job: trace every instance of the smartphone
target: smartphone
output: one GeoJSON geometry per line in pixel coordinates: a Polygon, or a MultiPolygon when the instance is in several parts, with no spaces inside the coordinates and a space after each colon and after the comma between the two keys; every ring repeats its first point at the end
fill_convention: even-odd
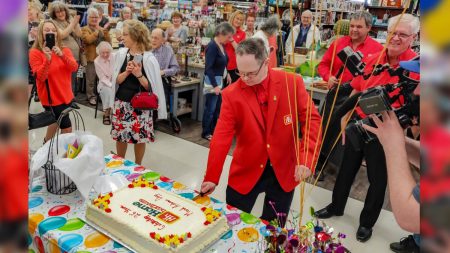
{"type": "Polygon", "coordinates": [[[55,34],[51,33],[47,33],[46,35],[45,33],[45,39],[46,47],[50,48],[51,50],[55,45],[55,34]]]}
{"type": "Polygon", "coordinates": [[[39,22],[32,22],[31,25],[33,27],[38,27],[39,26],[39,22]]]}
{"type": "Polygon", "coordinates": [[[143,58],[143,56],[141,55],[136,55],[133,57],[133,61],[137,64],[141,63],[143,58]]]}

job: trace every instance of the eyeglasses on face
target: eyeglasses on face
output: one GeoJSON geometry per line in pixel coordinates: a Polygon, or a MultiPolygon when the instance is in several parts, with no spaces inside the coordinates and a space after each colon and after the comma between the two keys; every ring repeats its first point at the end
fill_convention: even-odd
{"type": "Polygon", "coordinates": [[[258,70],[253,72],[244,73],[239,71],[238,69],[236,72],[236,74],[241,77],[253,78],[257,76],[262,68],[262,65],[263,67],[265,61],[263,61],[260,66],[258,70]]]}

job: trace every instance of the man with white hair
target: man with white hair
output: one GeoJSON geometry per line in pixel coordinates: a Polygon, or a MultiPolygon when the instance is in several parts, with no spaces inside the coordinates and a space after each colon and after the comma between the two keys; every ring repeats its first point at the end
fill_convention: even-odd
{"type": "MultiPolygon", "coordinates": [[[[369,142],[365,142],[362,136],[348,130],[354,127],[355,120],[363,119],[367,117],[358,106],[353,116],[349,112],[341,119],[341,129],[347,129],[343,134],[342,143],[344,147],[344,154],[332,195],[332,203],[326,207],[316,212],[315,216],[320,219],[325,219],[334,216],[342,216],[344,211],[351,187],[355,177],[361,165],[363,159],[366,160],[367,173],[369,182],[369,187],[359,221],[360,224],[356,236],[358,241],[364,242],[370,239],[372,233],[372,229],[376,222],[382,209],[387,183],[387,174],[386,161],[383,148],[377,138],[369,142]],[[352,116],[348,129],[346,126],[347,118],[352,116]],[[346,140],[351,138],[351,142],[346,140]]],[[[418,18],[410,14],[404,14],[401,19],[401,15],[390,18],[388,25],[388,33],[393,35],[387,43],[386,51],[382,51],[364,59],[366,63],[366,67],[364,71],[364,75],[370,75],[373,71],[374,66],[378,64],[389,64],[390,68],[398,69],[400,61],[407,61],[417,56],[415,52],[411,50],[411,46],[419,31],[420,27],[420,23],[418,18]]],[[[384,71],[376,75],[371,76],[368,80],[364,80],[363,76],[358,76],[352,80],[351,85],[354,89],[350,96],[377,86],[389,84],[398,83],[400,77],[396,76],[391,76],[388,70],[384,71]]],[[[398,94],[400,90],[396,89],[389,93],[389,98],[394,99],[391,105],[394,109],[402,106],[404,102],[404,97],[398,94]]],[[[420,80],[420,75],[411,73],[409,77],[416,80],[420,80]]]]}
{"type": "Polygon", "coordinates": [[[313,15],[310,10],[305,10],[301,16],[301,23],[293,27],[293,31],[290,32],[286,42],[286,53],[292,53],[293,49],[292,44],[292,35],[294,38],[294,47],[305,47],[310,48],[314,41],[317,44],[320,40],[320,32],[318,27],[314,25],[312,21],[313,15]]]}

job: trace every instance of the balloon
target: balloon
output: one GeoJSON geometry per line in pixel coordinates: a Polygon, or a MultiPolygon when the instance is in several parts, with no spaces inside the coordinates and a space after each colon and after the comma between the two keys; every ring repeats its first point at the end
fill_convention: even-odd
{"type": "Polygon", "coordinates": [[[240,215],[241,220],[245,223],[248,224],[255,224],[259,222],[260,220],[260,219],[256,217],[251,214],[243,212],[240,215]]]}
{"type": "Polygon", "coordinates": [[[238,213],[229,213],[231,214],[226,214],[226,217],[229,225],[234,226],[240,224],[241,222],[240,214],[238,213]]]}
{"type": "Polygon", "coordinates": [[[29,214],[28,225],[28,229],[30,234],[34,234],[36,230],[36,228],[41,221],[44,220],[44,216],[42,214],[38,213],[31,213],[33,214],[29,214]]]}
{"type": "Polygon", "coordinates": [[[131,172],[127,170],[116,170],[118,171],[114,171],[114,172],[110,174],[117,174],[115,173],[121,174],[125,176],[129,175],[131,172]]]}
{"type": "Polygon", "coordinates": [[[238,209],[234,207],[227,204],[226,206],[228,210],[233,211],[237,211],[238,209]]]}
{"type": "Polygon", "coordinates": [[[262,226],[260,229],[260,232],[263,237],[267,237],[271,235],[271,232],[268,230],[267,230],[266,226],[262,226]]]}
{"type": "Polygon", "coordinates": [[[113,160],[109,162],[105,165],[109,168],[113,168],[121,166],[123,163],[123,161],[119,160],[113,160]]]}
{"type": "Polygon", "coordinates": [[[123,248],[124,246],[120,244],[115,241],[114,240],[113,247],[114,248],[123,248]]]}
{"type": "Polygon", "coordinates": [[[136,172],[141,172],[145,170],[145,167],[141,166],[137,166],[139,167],[135,167],[134,170],[136,172]]]}
{"type": "Polygon", "coordinates": [[[36,252],[32,249],[28,249],[28,253],[34,253],[36,252]]]}
{"type": "Polygon", "coordinates": [[[41,236],[48,232],[48,231],[60,228],[60,227],[64,226],[67,220],[63,217],[51,217],[49,218],[48,218],[39,223],[38,228],[39,232],[41,236]]]}
{"type": "Polygon", "coordinates": [[[173,182],[173,180],[164,176],[161,176],[160,179],[161,181],[169,183],[173,182]]]}
{"type": "Polygon", "coordinates": [[[51,239],[49,244],[49,253],[61,253],[61,251],[58,245],[58,241],[57,243],[56,239],[51,239]]]}
{"type": "Polygon", "coordinates": [[[113,154],[112,157],[112,159],[118,160],[122,160],[123,158],[117,155],[113,154]]]}
{"type": "Polygon", "coordinates": [[[172,188],[172,184],[170,183],[164,182],[160,182],[156,184],[158,185],[158,186],[163,189],[170,191],[172,188]]]}
{"type": "Polygon", "coordinates": [[[96,231],[96,232],[93,233],[87,236],[85,240],[84,244],[87,248],[91,248],[100,247],[106,244],[110,239],[106,236],[96,231]]]}
{"type": "Polygon", "coordinates": [[[202,196],[204,197],[198,196],[194,201],[199,204],[206,206],[207,206],[211,203],[210,198],[209,196],[202,196]]]}
{"type": "Polygon", "coordinates": [[[57,205],[59,206],[55,206],[48,211],[48,215],[51,216],[59,216],[68,213],[70,211],[70,207],[67,205],[57,205]]]}
{"type": "Polygon", "coordinates": [[[104,159],[105,163],[108,163],[111,159],[112,158],[106,157],[104,159]]]}
{"type": "Polygon", "coordinates": [[[125,160],[124,165],[127,166],[133,166],[137,164],[133,162],[128,160],[125,160]]]}
{"type": "Polygon", "coordinates": [[[328,241],[331,237],[330,235],[324,232],[320,232],[316,233],[315,237],[318,241],[323,242],[324,242],[328,241]]]}
{"type": "Polygon", "coordinates": [[[173,188],[177,190],[180,190],[185,188],[186,186],[178,182],[173,182],[173,188]]]}
{"type": "Polygon", "coordinates": [[[58,243],[59,246],[60,244],[60,248],[65,252],[69,252],[74,248],[81,244],[83,241],[83,236],[82,236],[78,234],[66,234],[59,238],[58,243]]]}
{"type": "Polygon", "coordinates": [[[220,238],[223,240],[226,240],[232,237],[233,233],[233,232],[234,231],[230,230],[220,238]]]}
{"type": "Polygon", "coordinates": [[[151,181],[155,181],[159,179],[160,178],[160,174],[159,174],[155,172],[148,172],[144,174],[143,175],[143,176],[146,180],[151,181]]]}
{"type": "Polygon", "coordinates": [[[192,200],[194,197],[194,193],[188,192],[190,193],[180,193],[179,195],[185,198],[190,199],[192,200]]]}
{"type": "Polygon", "coordinates": [[[32,243],[33,240],[32,239],[30,234],[27,234],[27,246],[29,247],[32,243]]]}
{"type": "Polygon", "coordinates": [[[43,198],[41,197],[33,197],[29,198],[29,209],[31,209],[41,205],[43,202],[43,198]]]}
{"type": "Polygon", "coordinates": [[[33,194],[34,192],[38,192],[44,188],[40,185],[38,185],[32,188],[32,190],[33,194]]]}
{"type": "Polygon", "coordinates": [[[220,203],[220,201],[214,198],[210,197],[210,200],[214,203],[220,203]]]}
{"type": "Polygon", "coordinates": [[[128,175],[127,174],[126,179],[131,182],[132,181],[135,179],[136,179],[141,175],[137,173],[133,173],[133,174],[128,175]]]}
{"type": "Polygon", "coordinates": [[[37,248],[39,252],[40,253],[45,253],[44,246],[42,241],[40,237],[36,236],[34,239],[34,243],[37,248]]]}
{"type": "Polygon", "coordinates": [[[62,227],[58,229],[61,231],[73,231],[81,229],[85,224],[86,223],[82,220],[78,218],[72,218],[74,219],[69,219],[65,225],[62,227]]]}
{"type": "Polygon", "coordinates": [[[251,227],[246,227],[248,228],[244,228],[238,231],[237,235],[240,240],[244,242],[254,242],[258,241],[259,235],[258,231],[255,228],[251,227]]]}

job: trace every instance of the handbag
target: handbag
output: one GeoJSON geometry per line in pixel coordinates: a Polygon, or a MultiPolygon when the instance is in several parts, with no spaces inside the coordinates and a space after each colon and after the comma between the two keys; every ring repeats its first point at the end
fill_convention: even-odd
{"type": "Polygon", "coordinates": [[[149,85],[149,91],[141,91],[134,95],[131,101],[131,104],[134,109],[145,110],[157,110],[158,108],[158,99],[157,95],[153,93],[151,87],[150,82],[149,85]]]}
{"type": "MultiPolygon", "coordinates": [[[[52,103],[51,100],[49,87],[48,80],[45,81],[46,85],[48,98],[50,105],[50,110],[44,110],[46,111],[40,113],[34,114],[29,113],[28,116],[28,120],[29,130],[45,127],[50,125],[56,123],[56,119],[55,115],[51,106],[52,103]]],[[[32,96],[30,96],[28,103],[28,108],[30,107],[32,96]]],[[[36,86],[34,85],[34,90],[36,86]]]]}

